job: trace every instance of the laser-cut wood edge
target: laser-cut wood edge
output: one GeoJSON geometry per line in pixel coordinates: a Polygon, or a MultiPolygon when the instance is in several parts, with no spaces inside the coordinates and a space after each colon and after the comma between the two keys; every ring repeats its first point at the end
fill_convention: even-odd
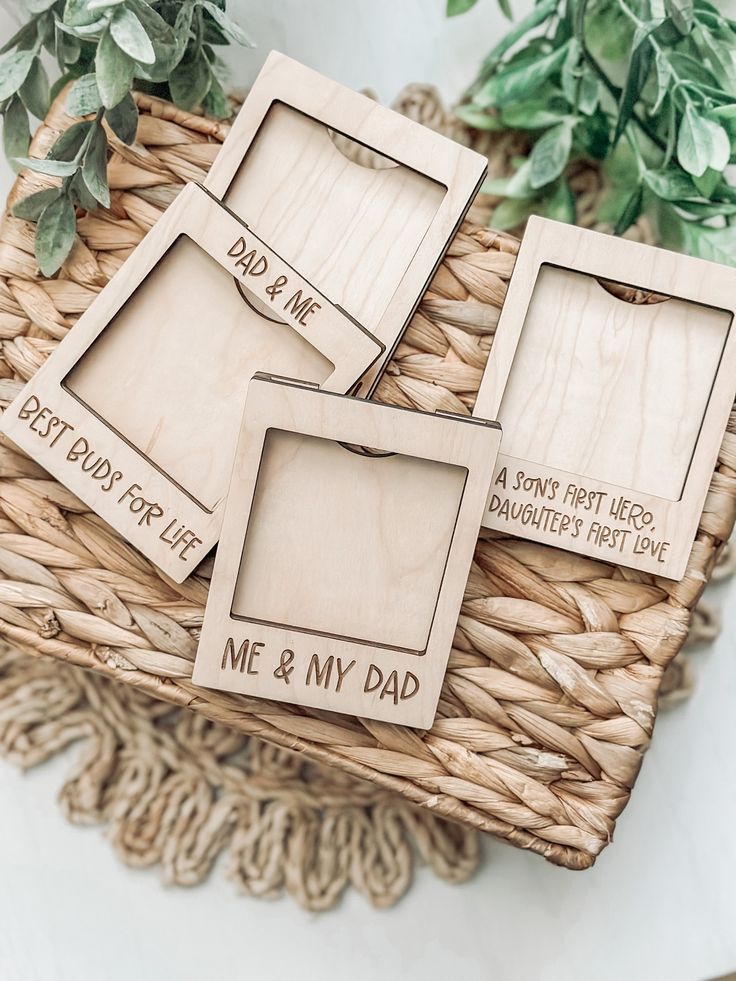
{"type": "Polygon", "coordinates": [[[379,382],[381,375],[450,243],[466,214],[487,173],[488,162],[486,157],[393,111],[274,50],[270,52],[209,172],[205,184],[219,199],[224,197],[272,105],[279,102],[299,111],[356,142],[443,185],[447,189],[444,198],[379,323],[371,331],[384,345],[384,353],[361,380],[360,393],[365,396],[372,394],[379,382]]]}
{"type": "Polygon", "coordinates": [[[272,302],[282,320],[335,366],[324,387],[347,392],[381,353],[381,344],[307,282],[202,187],[190,183],[182,192],[59,346],[3,414],[0,429],[99,514],[177,582],[183,582],[218,539],[224,501],[220,499],[210,512],[195,502],[186,491],[65,388],[63,381],[180,236],[186,236],[269,306],[272,302]],[[70,439],[85,438],[92,452],[111,462],[111,473],[96,481],[82,470],[78,460],[67,460],[70,439]],[[267,258],[269,275],[251,276],[237,265],[248,246],[267,258]],[[266,288],[286,276],[288,290],[270,297],[266,288]],[[284,310],[289,295],[301,289],[303,299],[294,309],[284,310]]]}
{"type": "Polygon", "coordinates": [[[193,676],[195,684],[421,728],[430,727],[437,705],[501,433],[499,424],[463,417],[427,413],[321,392],[293,381],[257,374],[250,384],[218,551],[193,676]],[[274,624],[257,623],[232,614],[233,598],[261,465],[264,442],[270,429],[313,436],[336,442],[379,447],[385,451],[464,468],[466,476],[448,554],[438,558],[445,563],[424,655],[418,657],[301,628],[297,631],[274,624]]]}
{"type": "MultiPolygon", "coordinates": [[[[499,321],[493,347],[482,378],[474,414],[497,417],[512,368],[539,271],[546,264],[602,279],[607,279],[731,313],[731,322],[680,500],[669,501],[628,488],[572,474],[505,454],[501,445],[493,481],[494,487],[506,467],[509,476],[521,471],[543,481],[577,484],[586,491],[632,502],[652,514],[658,541],[671,543],[665,554],[613,554],[611,545],[573,539],[542,527],[536,529],[516,518],[499,518],[485,509],[483,526],[599,559],[619,561],[622,565],[676,580],[683,578],[736,391],[736,331],[732,320],[736,311],[736,270],[698,259],[534,216],[529,221],[499,321]]],[[[508,499],[531,507],[545,504],[533,492],[519,491],[508,499]]],[[[654,539],[647,529],[631,526],[635,536],[639,531],[645,536],[627,539],[633,549],[646,539],[654,551],[654,539]]],[[[492,486],[488,504],[494,499],[492,486]]],[[[613,304],[625,301],[612,297],[613,304]]]]}

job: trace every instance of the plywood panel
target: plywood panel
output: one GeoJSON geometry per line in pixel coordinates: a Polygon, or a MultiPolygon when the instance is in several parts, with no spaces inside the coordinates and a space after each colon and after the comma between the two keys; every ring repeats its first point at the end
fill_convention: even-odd
{"type": "Polygon", "coordinates": [[[528,224],[473,411],[481,417],[499,417],[505,431],[483,520],[483,526],[664,577],[678,579],[684,575],[736,391],[736,269],[533,216],[528,224]],[[647,302],[626,302],[624,294],[647,302]]]}
{"type": "Polygon", "coordinates": [[[224,497],[231,469],[248,381],[259,370],[280,372],[322,384],[335,367],[287,324],[263,317],[247,302],[232,275],[185,235],[179,238],[64,380],[67,388],[205,508],[211,511],[224,497]]]}
{"type": "Polygon", "coordinates": [[[193,677],[195,684],[411,726],[428,727],[434,718],[500,439],[499,425],[442,413],[425,413],[328,393],[299,383],[257,375],[250,384],[193,677]]]}
{"type": "Polygon", "coordinates": [[[361,380],[361,393],[370,394],[483,179],[488,165],[484,157],[274,51],[269,55],[207,177],[206,186],[255,229],[333,301],[345,309],[384,344],[383,354],[361,380]],[[360,147],[356,158],[345,156],[347,146],[360,147]]]}
{"type": "Polygon", "coordinates": [[[351,161],[336,148],[325,125],[279,102],[271,107],[223,199],[237,214],[246,215],[253,228],[294,265],[368,329],[375,331],[438,209],[447,190],[441,184],[401,164],[376,169],[351,161]]]}
{"type": "Polygon", "coordinates": [[[364,456],[333,441],[270,429],[266,439],[232,609],[234,615],[345,637],[361,642],[416,651],[425,650],[467,473],[461,468],[405,455],[364,456]]]}
{"type": "Polygon", "coordinates": [[[2,430],[178,583],[194,570],[218,539],[247,385],[256,370],[295,375],[340,393],[349,391],[383,352],[380,343],[322,293],[202,187],[190,183],[181,193],[3,415],[2,430]]]}
{"type": "Polygon", "coordinates": [[[673,298],[656,304],[633,304],[612,296],[593,277],[545,265],[537,278],[499,411],[499,419],[504,429],[504,452],[520,459],[674,501],[680,497],[731,320],[727,312],[673,298]]]}

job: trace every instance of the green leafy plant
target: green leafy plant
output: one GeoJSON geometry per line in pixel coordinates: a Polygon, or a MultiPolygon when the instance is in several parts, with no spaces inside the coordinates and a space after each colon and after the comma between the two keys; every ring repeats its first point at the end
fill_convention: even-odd
{"type": "Polygon", "coordinates": [[[214,49],[231,41],[250,46],[247,36],[226,14],[223,0],[29,0],[24,4],[30,18],[0,50],[0,102],[5,153],[17,169],[25,167],[60,179],[58,185],[30,195],[13,206],[15,216],[37,222],[35,249],[41,271],[48,277],[57,271],[72,248],[75,239],[76,207],[88,211],[111,202],[106,171],[108,140],[104,124],[126,145],[135,140],[139,112],[131,92],[133,88],[168,98],[185,110],[199,108],[221,119],[231,112],[223,87],[224,67],[214,49]],[[51,101],[70,80],[65,109],[72,116],[86,117],[63,131],[43,160],[27,158],[30,135],[29,113],[42,120],[51,101]],[[42,59],[44,52],[56,61],[61,75],[51,87],[42,59]]]}
{"type": "MultiPolygon", "coordinates": [[[[663,245],[736,265],[736,189],[728,178],[727,166],[736,160],[736,24],[706,0],[538,0],[530,13],[517,23],[488,54],[457,112],[470,125],[485,130],[521,130],[528,134],[531,148],[510,178],[488,182],[486,190],[504,197],[491,219],[496,227],[515,228],[533,211],[572,222],[577,216],[568,176],[581,159],[599,162],[606,186],[598,217],[620,234],[645,213],[663,245]]],[[[449,15],[470,9],[478,0],[448,0],[449,15]]]]}

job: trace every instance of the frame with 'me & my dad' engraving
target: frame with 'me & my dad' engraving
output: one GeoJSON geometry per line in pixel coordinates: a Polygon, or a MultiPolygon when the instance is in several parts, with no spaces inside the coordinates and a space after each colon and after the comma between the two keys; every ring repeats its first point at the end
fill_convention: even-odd
{"type": "Polygon", "coordinates": [[[486,174],[486,157],[337,83],[274,50],[270,52],[206,178],[205,185],[321,290],[348,312],[384,344],[384,353],[361,381],[361,395],[371,392],[486,174]]]}
{"type": "Polygon", "coordinates": [[[736,391],[736,269],[535,217],[528,222],[474,410],[482,417],[498,418],[505,431],[483,523],[490,528],[668,578],[683,577],[736,391]]]}
{"type": "Polygon", "coordinates": [[[441,413],[433,414],[332,394],[292,381],[258,375],[251,381],[193,676],[195,684],[416,727],[430,727],[434,718],[501,434],[498,424],[441,413]]]}
{"type": "Polygon", "coordinates": [[[204,189],[191,183],[176,199],[54,352],[2,416],[1,430],[123,535],[175,581],[182,582],[217,541],[249,378],[259,370],[289,372],[340,393],[348,391],[381,354],[382,346],[343,311],[336,307],[204,189]]]}

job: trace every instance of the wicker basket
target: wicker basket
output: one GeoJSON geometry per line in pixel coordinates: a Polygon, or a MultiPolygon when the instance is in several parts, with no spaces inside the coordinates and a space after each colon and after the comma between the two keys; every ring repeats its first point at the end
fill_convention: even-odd
{"type": "MultiPolygon", "coordinates": [[[[425,734],[390,725],[198,689],[191,682],[192,662],[208,586],[210,563],[179,587],[166,579],[73,496],[7,442],[0,449],[0,632],[23,649],[94,669],[163,699],[384,786],[433,811],[496,835],[569,868],[587,868],[611,838],[615,822],[628,798],[651,735],[662,674],[686,638],[692,611],[735,520],[736,446],[732,426],[725,438],[686,577],[677,584],[501,535],[484,535],[479,542],[434,728],[425,734]]],[[[50,353],[186,181],[204,177],[228,127],[141,95],[139,141],[134,148],[117,146],[110,162],[111,208],[79,220],[80,240],[59,279],[43,281],[33,258],[33,226],[6,215],[0,238],[0,398],[5,406],[50,353]]],[[[467,413],[472,406],[518,248],[516,239],[466,222],[454,240],[379,388],[378,398],[400,405],[467,413]]],[[[32,153],[43,156],[60,129],[70,123],[57,102],[35,139],[32,153]]],[[[27,174],[19,176],[10,202],[43,185],[46,179],[27,174]]]]}

